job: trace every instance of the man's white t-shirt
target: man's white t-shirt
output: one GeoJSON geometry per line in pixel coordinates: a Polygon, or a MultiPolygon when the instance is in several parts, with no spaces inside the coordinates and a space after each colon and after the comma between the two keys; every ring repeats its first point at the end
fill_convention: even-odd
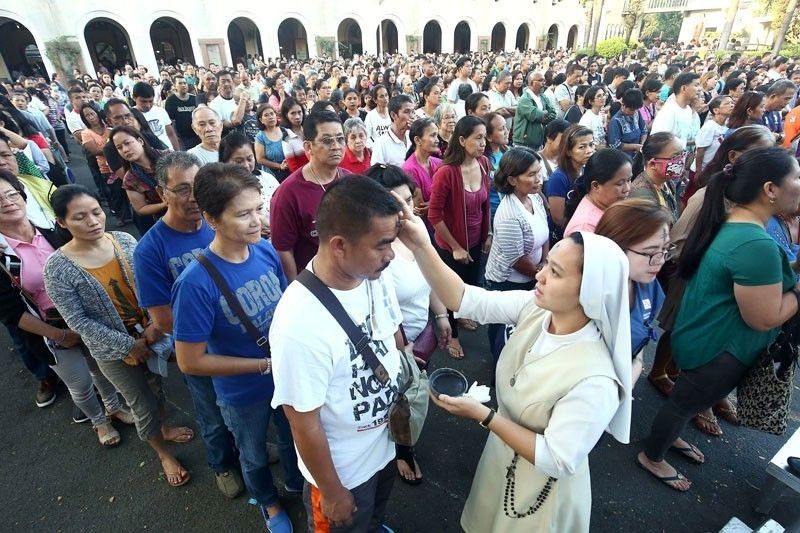
{"type": "Polygon", "coordinates": [[[233,97],[229,99],[224,99],[221,95],[217,95],[208,105],[211,109],[215,110],[223,121],[230,121],[237,107],[238,107],[233,97]]]}
{"type": "Polygon", "coordinates": [[[692,136],[695,127],[694,112],[689,105],[682,107],[678,105],[674,95],[671,95],[662,108],[656,115],[651,126],[651,135],[655,133],[664,131],[672,133],[680,140],[682,147],[686,147],[687,142],[692,136]]]}
{"type": "Polygon", "coordinates": [[[567,106],[567,110],[575,100],[575,95],[576,87],[571,87],[564,82],[556,87],[554,91],[555,105],[557,112],[557,118],[563,119],[566,111],[561,108],[560,102],[564,100],[569,100],[570,104],[567,106]]]}
{"type": "Polygon", "coordinates": [[[86,128],[86,126],[83,122],[80,115],[73,110],[67,111],[65,110],[64,114],[66,122],[66,125],[70,133],[74,135],[78,131],[82,130],[86,128]]]}
{"type": "MultiPolygon", "coordinates": [[[[321,423],[328,441],[334,466],[341,482],[348,490],[363,484],[395,457],[394,443],[390,440],[388,426],[389,409],[395,398],[400,362],[394,336],[403,320],[390,275],[383,274],[378,280],[363,282],[350,291],[332,290],[350,316],[372,338],[371,347],[392,379],[384,388],[350,342],[345,332],[326,308],[299,282],[291,282],[277,306],[270,329],[272,368],[275,386],[272,407],[288,405],[300,412],[309,412],[319,408],[321,423]]],[[[298,452],[298,467],[308,483],[317,484],[298,452]]],[[[313,259],[307,267],[312,271],[313,259]]]]}
{"type": "MultiPolygon", "coordinates": [[[[496,111],[504,107],[515,107],[518,103],[517,99],[509,89],[503,94],[493,89],[488,92],[488,97],[490,102],[491,110],[496,111]]],[[[505,118],[507,127],[511,130],[513,121],[513,116],[505,118]]]]}
{"type": "Polygon", "coordinates": [[[173,146],[166,132],[166,127],[172,124],[172,121],[164,108],[154,105],[146,113],[142,112],[150,127],[153,132],[169,149],[173,146]]]}
{"type": "Polygon", "coordinates": [[[391,127],[392,123],[391,119],[387,110],[386,115],[381,115],[376,108],[369,111],[365,119],[365,126],[367,137],[367,145],[370,149],[378,138],[387,133],[391,127]]]}
{"type": "Polygon", "coordinates": [[[213,151],[205,149],[202,145],[199,144],[194,147],[186,151],[196,156],[200,160],[203,165],[210,163],[215,163],[219,161],[219,155],[218,151],[213,151]]]}
{"type": "Polygon", "coordinates": [[[469,84],[472,88],[474,93],[480,92],[477,84],[473,80],[469,79],[463,81],[455,77],[451,83],[448,89],[447,98],[451,103],[456,103],[459,99],[458,94],[458,90],[461,84],[469,84]]]}

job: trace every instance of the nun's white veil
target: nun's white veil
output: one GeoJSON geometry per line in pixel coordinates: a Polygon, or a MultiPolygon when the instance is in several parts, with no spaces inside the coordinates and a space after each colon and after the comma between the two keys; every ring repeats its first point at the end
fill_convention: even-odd
{"type": "Polygon", "coordinates": [[[583,273],[579,301],[586,315],[596,323],[612,358],[616,375],[623,388],[621,402],[607,429],[619,442],[628,443],[630,434],[631,414],[632,365],[629,290],[629,263],[625,254],[616,243],[605,237],[586,232],[581,232],[584,244],[584,254],[583,273]]]}

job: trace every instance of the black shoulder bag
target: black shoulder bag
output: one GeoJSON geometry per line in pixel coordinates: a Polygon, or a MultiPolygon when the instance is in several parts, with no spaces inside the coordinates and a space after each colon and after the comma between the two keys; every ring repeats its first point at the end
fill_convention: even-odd
{"type": "Polygon", "coordinates": [[[253,338],[258,346],[263,350],[265,357],[269,359],[271,355],[268,337],[261,332],[253,323],[246,314],[239,301],[233,293],[228,285],[222,277],[219,271],[208,258],[207,256],[201,253],[196,258],[199,263],[204,267],[226,300],[230,309],[237,317],[246,330],[253,338]]]}
{"type": "MultiPolygon", "coordinates": [[[[414,360],[403,351],[398,350],[401,363],[401,379],[403,386],[398,385],[395,400],[390,408],[389,417],[389,429],[393,442],[406,446],[413,446],[419,437],[427,414],[428,402],[428,380],[426,371],[420,371],[414,360]]],[[[297,276],[297,281],[306,287],[322,304],[340,325],[357,351],[371,369],[382,386],[390,385],[390,376],[370,346],[370,337],[355,324],[343,307],[341,303],[324,283],[311,270],[305,269],[297,276]]]]}

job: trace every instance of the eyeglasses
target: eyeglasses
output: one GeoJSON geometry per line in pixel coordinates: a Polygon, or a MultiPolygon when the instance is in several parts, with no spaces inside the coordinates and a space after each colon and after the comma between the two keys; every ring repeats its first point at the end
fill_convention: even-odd
{"type": "Polygon", "coordinates": [[[193,190],[193,185],[189,184],[182,184],[172,188],[170,188],[165,186],[164,189],[169,191],[181,197],[186,197],[190,196],[193,190]]]}
{"type": "Polygon", "coordinates": [[[0,194],[0,198],[2,198],[11,203],[16,203],[21,197],[21,193],[17,191],[9,191],[3,194],[0,194]]]}
{"type": "Polygon", "coordinates": [[[329,149],[333,148],[335,144],[338,145],[343,146],[346,144],[346,140],[344,136],[340,135],[341,136],[329,137],[322,137],[318,142],[322,144],[329,149]]]}
{"type": "Polygon", "coordinates": [[[653,253],[642,252],[628,248],[629,249],[626,250],[638,255],[649,258],[649,266],[655,266],[664,263],[674,258],[676,253],[676,245],[671,244],[661,251],[653,253]]]}

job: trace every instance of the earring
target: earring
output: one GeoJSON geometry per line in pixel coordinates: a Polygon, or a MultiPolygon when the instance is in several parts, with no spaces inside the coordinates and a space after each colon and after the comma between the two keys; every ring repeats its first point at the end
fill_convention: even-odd
{"type": "Polygon", "coordinates": [[[769,201],[770,204],[774,204],[775,200],[774,198],[770,198],[769,201]]]}

